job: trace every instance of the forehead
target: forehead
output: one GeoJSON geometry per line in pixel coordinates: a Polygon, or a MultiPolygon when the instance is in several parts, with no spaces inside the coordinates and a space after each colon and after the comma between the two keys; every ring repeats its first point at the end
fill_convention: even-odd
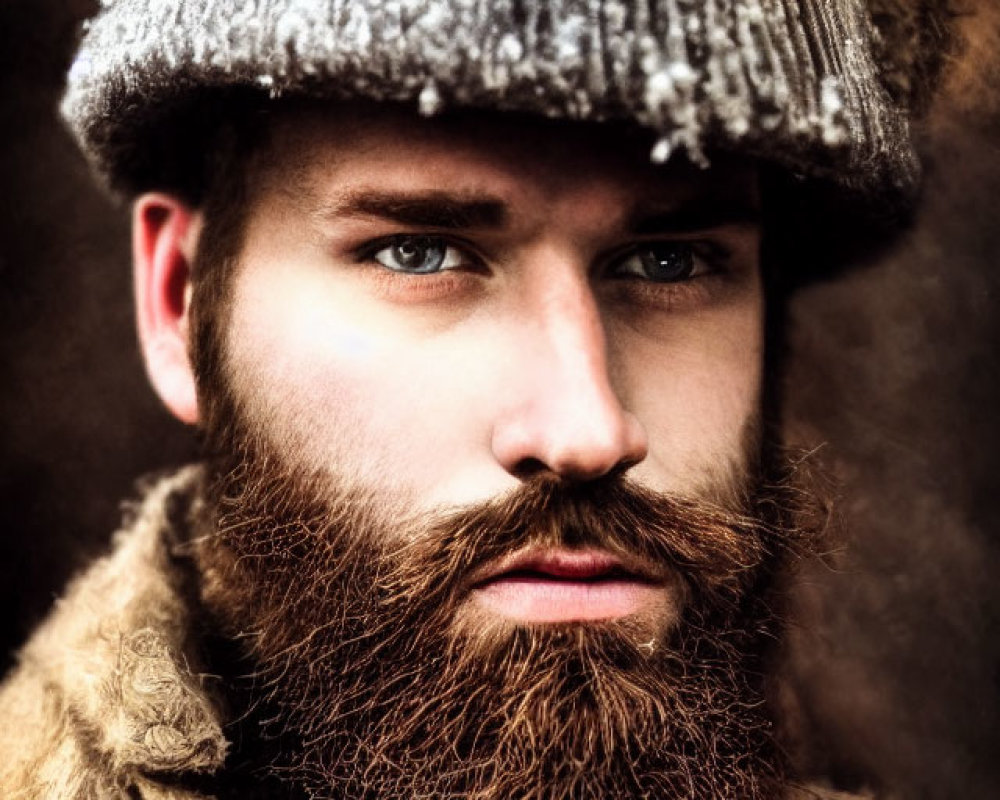
{"type": "Polygon", "coordinates": [[[330,194],[350,184],[362,188],[439,190],[474,196],[488,195],[513,206],[522,201],[545,202],[563,194],[585,194],[593,189],[621,197],[623,208],[638,201],[667,201],[673,206],[705,201],[758,208],[757,164],[749,160],[718,153],[706,169],[677,158],[665,166],[651,161],[652,136],[624,125],[559,121],[518,114],[475,111],[425,118],[407,109],[386,105],[333,104],[324,106],[290,106],[274,116],[269,132],[264,185],[297,198],[300,204],[326,205],[330,194]]]}

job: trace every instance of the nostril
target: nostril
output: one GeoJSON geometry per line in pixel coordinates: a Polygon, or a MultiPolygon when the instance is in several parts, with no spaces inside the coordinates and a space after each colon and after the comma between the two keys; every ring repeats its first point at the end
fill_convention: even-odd
{"type": "Polygon", "coordinates": [[[539,459],[531,457],[520,459],[511,471],[514,476],[521,480],[529,480],[544,472],[549,471],[549,468],[539,459]]]}
{"type": "Polygon", "coordinates": [[[621,478],[633,467],[640,463],[644,459],[640,458],[634,459],[624,459],[620,461],[611,469],[606,473],[606,477],[611,478],[621,478]]]}

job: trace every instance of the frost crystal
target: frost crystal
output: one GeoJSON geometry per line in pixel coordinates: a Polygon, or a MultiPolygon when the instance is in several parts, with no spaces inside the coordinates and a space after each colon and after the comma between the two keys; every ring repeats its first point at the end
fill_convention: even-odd
{"type": "Polygon", "coordinates": [[[668,69],[669,76],[678,87],[684,89],[692,87],[697,81],[697,75],[687,62],[677,61],[670,65],[668,69]]]}
{"type": "Polygon", "coordinates": [[[604,9],[606,24],[613,29],[620,29],[624,27],[629,15],[629,10],[624,3],[617,2],[609,2],[605,4],[604,9]]]}
{"type": "Polygon", "coordinates": [[[671,76],[669,70],[661,70],[650,75],[646,85],[646,103],[652,109],[656,109],[668,103],[673,99],[675,92],[674,81],[671,76]]]}
{"type": "Polygon", "coordinates": [[[821,135],[823,142],[829,146],[840,146],[848,136],[843,119],[844,104],[839,83],[836,78],[828,77],[823,79],[821,86],[821,98],[820,102],[822,114],[821,125],[821,135]]]}
{"type": "Polygon", "coordinates": [[[653,163],[660,164],[666,163],[670,157],[673,148],[669,139],[665,137],[658,140],[652,149],[650,154],[650,158],[653,163]]]}
{"type": "Polygon", "coordinates": [[[563,22],[563,26],[555,40],[557,58],[562,62],[577,62],[582,56],[581,44],[588,26],[587,18],[580,16],[570,16],[563,22]]]}
{"type": "Polygon", "coordinates": [[[524,50],[522,45],[518,38],[511,34],[507,34],[501,40],[497,49],[498,54],[504,59],[510,62],[518,62],[523,56],[524,50]]]}
{"type": "Polygon", "coordinates": [[[836,116],[844,107],[838,83],[835,79],[828,78],[823,80],[822,85],[822,93],[821,102],[824,114],[830,118],[836,116]]]}
{"type": "Polygon", "coordinates": [[[90,75],[92,71],[92,61],[87,55],[82,55],[73,62],[69,74],[70,79],[77,80],[82,79],[90,75]]]}
{"type": "Polygon", "coordinates": [[[445,26],[448,21],[446,10],[441,4],[430,4],[424,11],[421,23],[426,29],[431,30],[439,29],[445,26]]]}
{"type": "Polygon", "coordinates": [[[425,85],[420,93],[418,100],[418,106],[420,114],[424,116],[432,116],[438,113],[443,107],[443,100],[436,84],[433,80],[429,80],[425,85]]]}

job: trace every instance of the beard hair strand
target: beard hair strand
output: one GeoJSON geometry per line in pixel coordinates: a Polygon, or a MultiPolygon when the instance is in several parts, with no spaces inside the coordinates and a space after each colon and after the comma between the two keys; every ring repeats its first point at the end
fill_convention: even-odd
{"type": "Polygon", "coordinates": [[[774,590],[790,563],[815,548],[816,524],[802,524],[811,494],[786,481],[758,480],[729,495],[728,505],[658,495],[617,476],[577,485],[542,476],[504,497],[455,512],[415,515],[361,487],[334,486],[328,475],[289,467],[251,437],[237,437],[206,485],[201,538],[196,540],[206,606],[226,633],[244,642],[244,673],[232,679],[244,689],[250,710],[241,721],[246,751],[267,741],[267,770],[317,798],[504,798],[710,797],[779,798],[785,769],[764,699],[767,656],[780,631],[774,590]],[[684,606],[678,621],[661,629],[631,618],[595,623],[522,626],[469,617],[467,576],[475,569],[528,543],[602,548],[640,558],[673,579],[684,606]]]}

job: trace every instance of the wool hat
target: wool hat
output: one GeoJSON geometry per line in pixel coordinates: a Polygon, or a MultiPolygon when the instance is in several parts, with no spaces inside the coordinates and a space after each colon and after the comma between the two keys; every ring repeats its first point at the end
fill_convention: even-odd
{"type": "Polygon", "coordinates": [[[704,165],[716,150],[734,151],[776,163],[795,176],[819,180],[870,201],[904,207],[914,195],[919,176],[906,111],[885,88],[875,54],[879,38],[865,0],[103,0],[101,12],[87,23],[61,109],[88,158],[109,186],[130,194],[170,180],[163,167],[179,163],[165,148],[199,148],[196,115],[175,126],[190,97],[237,91],[267,98],[300,95],[409,103],[422,114],[435,115],[456,107],[524,112],[573,120],[628,120],[654,133],[653,161],[664,161],[678,153],[704,165]]]}

